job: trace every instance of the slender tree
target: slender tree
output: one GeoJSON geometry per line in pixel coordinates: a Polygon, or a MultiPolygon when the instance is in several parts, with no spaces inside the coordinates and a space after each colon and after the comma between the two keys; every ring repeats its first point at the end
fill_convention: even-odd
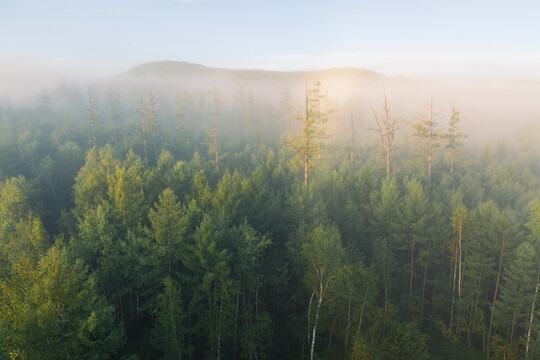
{"type": "Polygon", "coordinates": [[[384,85],[383,86],[383,96],[382,113],[378,114],[372,104],[371,108],[376,122],[376,128],[370,128],[370,130],[376,131],[379,136],[380,150],[383,163],[386,169],[386,177],[390,179],[392,166],[392,154],[395,149],[394,141],[397,133],[406,126],[405,122],[400,117],[392,117],[390,113],[391,108],[391,104],[388,99],[384,85]]]}
{"type": "Polygon", "coordinates": [[[157,144],[157,119],[158,112],[160,108],[155,101],[155,97],[150,89],[147,94],[145,110],[148,112],[149,119],[148,130],[151,132],[153,140],[153,145],[155,158],[157,163],[158,159],[157,144]]]}
{"type": "Polygon", "coordinates": [[[156,318],[152,334],[153,339],[157,346],[164,354],[163,359],[174,359],[179,360],[183,358],[187,351],[185,344],[185,336],[186,332],[185,319],[185,312],[184,314],[180,285],[169,277],[165,277],[163,281],[163,291],[157,296],[157,306],[153,314],[156,318]]]}
{"type": "Polygon", "coordinates": [[[350,161],[351,165],[354,165],[354,157],[355,137],[354,124],[354,120],[353,105],[352,98],[351,96],[350,103],[350,136],[349,140],[350,144],[349,143],[350,149],[350,161]]]}
{"type": "Polygon", "coordinates": [[[147,145],[147,141],[146,137],[147,133],[145,118],[146,105],[144,101],[143,100],[142,93],[139,93],[139,99],[135,98],[136,103],[136,107],[135,110],[141,122],[141,126],[143,138],[144,153],[145,159],[147,162],[148,160],[147,145]]]}
{"type": "Polygon", "coordinates": [[[463,240],[464,228],[467,217],[467,209],[461,204],[454,212],[451,218],[452,230],[454,238],[450,246],[450,251],[451,265],[453,269],[453,277],[452,296],[450,320],[450,326],[452,329],[453,323],[455,298],[456,288],[457,286],[458,299],[461,299],[462,286],[463,280],[463,265],[464,261],[463,252],[463,240]]]}
{"type": "Polygon", "coordinates": [[[414,135],[418,138],[421,152],[426,161],[428,169],[428,177],[430,183],[431,181],[432,175],[433,153],[434,149],[439,146],[442,140],[442,135],[439,128],[440,124],[442,111],[438,111],[434,109],[433,97],[426,103],[427,115],[419,116],[419,121],[413,125],[416,131],[414,135]]]}
{"type": "Polygon", "coordinates": [[[109,116],[113,123],[114,131],[115,147],[115,151],[118,152],[118,120],[120,116],[118,110],[118,94],[114,92],[111,96],[109,103],[109,116]]]}
{"type": "MultiPolygon", "coordinates": [[[[342,270],[343,262],[345,254],[341,244],[341,237],[336,227],[330,227],[318,226],[309,236],[308,242],[303,245],[301,254],[307,266],[305,278],[305,283],[317,300],[316,308],[312,327],[309,329],[311,333],[311,338],[310,359],[313,360],[316,340],[317,329],[322,305],[327,293],[336,280],[342,270]]],[[[311,308],[311,299],[310,304],[309,311],[311,308]]]]}
{"type": "Polygon", "coordinates": [[[170,278],[173,274],[172,271],[174,266],[180,258],[180,248],[183,236],[184,228],[184,223],[181,211],[181,206],[172,190],[167,187],[159,197],[159,202],[155,204],[155,210],[151,209],[148,216],[151,223],[150,235],[156,243],[156,253],[160,256],[166,257],[167,261],[167,273],[170,278]]]}
{"type": "Polygon", "coordinates": [[[98,120],[99,116],[98,104],[96,98],[95,92],[92,87],[88,87],[88,106],[86,109],[87,113],[87,117],[90,122],[92,131],[92,141],[94,146],[97,146],[96,128],[96,124],[98,120]]]}
{"type": "Polygon", "coordinates": [[[308,185],[308,176],[310,171],[314,165],[313,160],[314,156],[320,151],[320,144],[322,140],[322,124],[325,120],[326,116],[320,112],[320,103],[319,82],[315,82],[314,89],[308,91],[307,81],[306,79],[305,112],[303,117],[298,115],[296,119],[300,124],[301,128],[301,133],[294,138],[290,137],[287,139],[287,143],[292,149],[296,151],[298,158],[303,162],[304,174],[304,184],[308,185]]]}
{"type": "Polygon", "coordinates": [[[452,113],[449,121],[448,132],[443,136],[446,143],[446,147],[450,150],[450,174],[453,174],[454,164],[455,155],[458,147],[462,145],[461,140],[467,138],[468,135],[461,133],[458,128],[458,124],[460,121],[460,112],[456,109],[455,105],[452,105],[452,113]]]}

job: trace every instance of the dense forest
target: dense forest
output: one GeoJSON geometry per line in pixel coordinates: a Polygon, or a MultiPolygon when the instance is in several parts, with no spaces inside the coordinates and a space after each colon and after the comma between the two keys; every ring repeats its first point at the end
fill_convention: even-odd
{"type": "Polygon", "coordinates": [[[479,145],[471,142],[463,128],[459,107],[437,108],[437,98],[430,98],[415,118],[401,118],[390,97],[381,89],[378,103],[361,103],[361,99],[337,99],[324,91],[324,83],[308,78],[302,96],[291,96],[285,86],[272,104],[267,104],[256,94],[240,87],[235,93],[189,88],[167,93],[142,85],[116,92],[99,86],[84,88],[69,84],[42,91],[27,105],[0,102],[0,359],[532,359],[540,359],[539,291],[540,287],[540,159],[533,137],[525,135],[518,146],[501,143],[479,145]]]}

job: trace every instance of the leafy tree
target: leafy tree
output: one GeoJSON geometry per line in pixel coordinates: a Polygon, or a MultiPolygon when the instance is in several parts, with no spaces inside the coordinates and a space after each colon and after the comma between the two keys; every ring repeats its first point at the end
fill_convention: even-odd
{"type": "Polygon", "coordinates": [[[176,197],[171,189],[167,188],[163,192],[159,197],[159,202],[155,204],[155,210],[151,209],[148,216],[151,224],[149,232],[151,237],[155,242],[156,252],[159,258],[167,258],[167,275],[171,278],[173,266],[181,259],[181,247],[184,230],[184,223],[181,210],[181,206],[176,197]]]}
{"type": "Polygon", "coordinates": [[[185,343],[186,326],[185,325],[185,315],[183,308],[180,286],[168,276],[163,281],[163,291],[157,296],[157,306],[154,311],[156,318],[155,324],[152,333],[152,337],[157,348],[163,352],[163,359],[182,359],[187,350],[185,343]]]}
{"type": "Polygon", "coordinates": [[[36,275],[36,279],[27,301],[30,314],[25,327],[23,338],[23,348],[30,358],[51,359],[64,359],[69,357],[95,359],[107,358],[116,352],[123,342],[123,329],[115,323],[113,307],[107,304],[106,300],[97,293],[94,280],[90,277],[81,260],[70,263],[66,251],[53,246],[39,264],[36,275]]]}
{"type": "Polygon", "coordinates": [[[429,182],[431,182],[432,174],[433,152],[434,149],[439,146],[442,140],[442,135],[439,128],[440,123],[441,111],[436,111],[433,102],[433,97],[426,103],[427,114],[420,118],[418,123],[414,124],[415,131],[416,131],[414,135],[419,139],[419,144],[421,153],[427,163],[428,171],[428,176],[429,182]]]}
{"type": "Polygon", "coordinates": [[[296,119],[300,124],[301,129],[301,133],[294,138],[289,137],[287,143],[296,153],[296,157],[303,164],[304,172],[304,184],[308,185],[308,175],[314,165],[313,158],[320,150],[322,138],[322,125],[326,120],[326,114],[321,111],[320,106],[320,100],[321,96],[319,90],[320,83],[316,82],[313,89],[308,91],[307,82],[306,80],[305,111],[304,116],[298,115],[296,119]]]}
{"type": "Polygon", "coordinates": [[[423,192],[422,187],[418,181],[411,180],[406,183],[406,192],[403,199],[402,214],[402,226],[407,238],[408,246],[409,267],[408,271],[409,275],[409,302],[411,309],[411,316],[413,309],[413,290],[414,280],[418,259],[417,260],[419,250],[431,246],[428,242],[427,232],[428,210],[428,202],[423,192]]]}
{"type": "Polygon", "coordinates": [[[316,296],[317,302],[312,327],[308,328],[311,333],[309,338],[311,341],[310,359],[313,360],[318,323],[322,305],[328,292],[337,280],[342,270],[345,252],[341,244],[341,238],[338,229],[334,227],[317,226],[309,236],[308,241],[302,247],[301,256],[307,267],[305,275],[304,281],[308,289],[312,292],[308,310],[308,317],[311,321],[311,299],[316,296]]]}
{"type": "Polygon", "coordinates": [[[384,303],[385,315],[388,307],[391,294],[393,278],[396,270],[395,246],[400,243],[401,227],[401,213],[399,204],[400,200],[398,189],[395,180],[386,178],[383,182],[380,192],[372,196],[373,209],[374,217],[372,221],[372,229],[374,238],[373,245],[373,254],[374,262],[377,268],[379,276],[381,276],[384,295],[384,303]]]}
{"type": "Polygon", "coordinates": [[[0,278],[7,275],[12,265],[13,264],[23,259],[29,259],[34,265],[45,251],[47,246],[47,235],[39,218],[30,208],[29,203],[29,199],[32,195],[31,184],[22,177],[17,178],[11,178],[0,184],[0,278]]]}
{"type": "Polygon", "coordinates": [[[457,149],[461,144],[462,146],[461,140],[467,138],[467,135],[460,132],[458,128],[458,124],[460,121],[460,113],[453,104],[452,109],[452,113],[450,118],[447,133],[443,136],[446,143],[446,147],[450,150],[450,174],[453,174],[454,164],[454,160],[457,149]]]}

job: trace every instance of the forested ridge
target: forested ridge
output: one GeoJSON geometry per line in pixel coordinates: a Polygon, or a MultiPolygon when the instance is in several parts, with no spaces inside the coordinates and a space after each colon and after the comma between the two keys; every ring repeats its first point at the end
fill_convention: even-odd
{"type": "Polygon", "coordinates": [[[540,157],[534,140],[527,133],[518,146],[500,143],[481,145],[472,143],[461,129],[461,117],[458,106],[439,110],[435,99],[429,99],[417,118],[402,119],[383,90],[380,101],[361,114],[353,99],[332,100],[320,82],[307,82],[301,102],[283,92],[278,103],[268,107],[246,90],[227,95],[217,91],[183,90],[166,97],[148,88],[124,95],[92,88],[63,87],[55,92],[42,91],[31,105],[0,104],[0,359],[491,359],[539,359],[540,323],[538,319],[540,276],[540,157]],[[232,107],[224,106],[226,97],[234,98],[232,107]]]}

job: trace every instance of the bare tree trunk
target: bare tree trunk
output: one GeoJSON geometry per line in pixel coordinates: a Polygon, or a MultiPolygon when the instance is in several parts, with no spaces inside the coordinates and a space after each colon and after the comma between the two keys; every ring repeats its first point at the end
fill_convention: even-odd
{"type": "Polygon", "coordinates": [[[458,297],[459,301],[461,299],[462,281],[463,277],[462,268],[462,232],[460,228],[458,235],[458,271],[459,269],[458,278],[458,297]]]}
{"type": "Polygon", "coordinates": [[[168,260],[168,274],[170,278],[171,276],[171,226],[170,221],[168,221],[167,228],[167,234],[168,260]]]}
{"type": "Polygon", "coordinates": [[[432,140],[434,135],[433,128],[433,103],[431,100],[430,111],[429,133],[428,142],[428,175],[429,183],[431,183],[432,173],[432,140]]]}
{"type": "Polygon", "coordinates": [[[119,151],[118,150],[118,116],[118,96],[115,92],[115,94],[113,94],[112,100],[110,104],[110,116],[113,121],[114,128],[115,144],[115,152],[119,151]]]}
{"type": "Polygon", "coordinates": [[[348,343],[349,331],[352,320],[351,322],[351,305],[352,295],[349,295],[348,307],[347,318],[347,324],[345,336],[345,350],[346,350],[348,346],[348,343]]]}
{"type": "Polygon", "coordinates": [[[389,106],[387,106],[387,102],[386,95],[385,93],[385,103],[386,115],[385,113],[386,121],[385,120],[386,128],[386,164],[387,178],[390,178],[391,159],[390,150],[390,127],[389,110],[389,106]]]}
{"type": "Polygon", "coordinates": [[[176,329],[175,319],[174,314],[174,310],[172,306],[173,303],[172,294],[170,294],[169,298],[170,304],[169,302],[170,311],[170,315],[173,333],[175,346],[177,353],[177,357],[179,360],[181,359],[181,355],[180,350],[178,344],[178,337],[176,329]]]}
{"type": "Polygon", "coordinates": [[[88,90],[88,95],[89,99],[87,113],[88,111],[88,119],[89,119],[91,123],[92,133],[92,138],[94,146],[97,146],[96,127],[96,123],[98,115],[97,114],[97,110],[94,97],[94,93],[91,87],[88,90]]]}
{"type": "Polygon", "coordinates": [[[238,284],[237,294],[236,301],[235,320],[234,327],[233,351],[233,359],[237,358],[236,357],[237,337],[238,316],[239,311],[239,307],[240,287],[241,279],[240,277],[238,284]]]}
{"type": "MultiPolygon", "coordinates": [[[[311,339],[310,331],[311,333],[311,310],[313,297],[315,296],[315,290],[314,290],[311,295],[309,302],[308,309],[308,332],[307,336],[308,342],[309,343],[311,339]]],[[[304,345],[302,348],[302,357],[303,359],[304,349],[304,345]]],[[[301,343],[304,344],[304,342],[301,343]]]]}
{"type": "Polygon", "coordinates": [[[215,135],[213,141],[214,139],[215,152],[216,170],[217,173],[219,173],[219,154],[218,150],[217,135],[217,131],[215,135]]]}
{"type": "Polygon", "coordinates": [[[357,342],[359,336],[363,318],[363,314],[366,306],[367,300],[368,291],[369,287],[369,281],[366,287],[366,288],[366,289],[362,306],[359,320],[359,324],[357,330],[355,340],[357,342]]]}
{"type": "Polygon", "coordinates": [[[505,237],[503,234],[501,249],[499,265],[497,276],[496,285],[494,293],[492,306],[489,325],[487,341],[487,359],[489,359],[490,353],[490,344],[492,325],[494,314],[496,302],[502,267],[504,252],[505,237]]]}
{"type": "Polygon", "coordinates": [[[382,161],[385,166],[387,179],[391,177],[391,153],[393,149],[393,143],[396,133],[405,126],[402,119],[390,117],[390,110],[391,106],[388,100],[385,89],[383,84],[384,100],[382,108],[383,112],[380,117],[372,106],[371,108],[376,121],[377,128],[370,128],[370,130],[378,131],[382,161]]]}
{"type": "Polygon", "coordinates": [[[311,345],[310,356],[310,360],[314,360],[314,350],[316,337],[316,333],[321,304],[322,304],[322,290],[323,286],[322,285],[322,280],[321,283],[321,292],[319,295],[319,297],[314,322],[312,334],[311,345]]]}
{"type": "Polygon", "coordinates": [[[142,95],[141,93],[140,98],[138,104],[136,105],[136,109],[139,115],[140,120],[141,122],[143,138],[143,142],[145,159],[147,162],[148,158],[147,153],[146,131],[146,127],[144,114],[145,110],[145,106],[143,104],[142,95]]]}
{"type": "Polygon", "coordinates": [[[354,129],[353,112],[352,97],[351,100],[350,119],[350,162],[352,166],[354,163],[354,135],[355,137],[354,129]]]}
{"type": "Polygon", "coordinates": [[[423,309],[425,297],[426,282],[427,278],[428,262],[430,253],[431,243],[431,238],[428,239],[427,250],[427,254],[426,261],[424,267],[423,281],[422,290],[422,295],[420,312],[421,314],[423,313],[423,309]]]}
{"type": "MultiPolygon", "coordinates": [[[[316,108],[317,114],[317,120],[319,136],[322,136],[322,127],[320,113],[320,100],[317,96],[317,110],[316,108]]],[[[319,161],[321,160],[321,156],[322,150],[321,146],[321,142],[319,139],[318,146],[318,157],[319,161]]]]}
{"type": "MultiPolygon", "coordinates": [[[[304,128],[304,140],[305,144],[304,155],[304,180],[306,186],[308,183],[308,177],[309,155],[309,129],[304,128]]],[[[305,108],[306,124],[310,123],[309,122],[309,103],[307,85],[307,79],[306,82],[306,97],[305,101],[306,109],[305,108]]]]}
{"type": "Polygon", "coordinates": [[[413,315],[412,296],[413,287],[414,271],[414,248],[413,237],[411,237],[410,244],[410,269],[409,290],[409,303],[411,314],[411,319],[413,319],[413,315]]]}
{"type": "Polygon", "coordinates": [[[453,326],[454,309],[455,297],[456,284],[457,264],[457,260],[454,265],[453,280],[453,284],[452,297],[451,308],[450,327],[452,330],[453,326]]]}
{"type": "Polygon", "coordinates": [[[453,170],[454,158],[454,147],[451,148],[451,153],[450,170],[450,174],[453,174],[453,170]]]}
{"type": "Polygon", "coordinates": [[[156,116],[158,109],[155,105],[155,99],[153,95],[151,90],[150,89],[148,95],[147,99],[146,104],[148,107],[149,112],[150,116],[150,125],[152,133],[154,152],[156,161],[156,165],[158,161],[157,146],[156,135],[157,129],[156,116]]]}
{"type": "Polygon", "coordinates": [[[337,314],[338,316],[337,311],[335,316],[334,319],[329,336],[329,340],[328,347],[329,349],[331,346],[332,340],[332,336],[334,331],[335,325],[337,318],[337,314]]]}
{"type": "Polygon", "coordinates": [[[531,310],[529,320],[529,324],[527,336],[526,347],[526,360],[528,357],[529,347],[530,343],[531,331],[534,318],[535,305],[538,292],[540,285],[540,272],[538,272],[537,279],[537,284],[535,290],[535,292],[531,306],[531,310]]]}

